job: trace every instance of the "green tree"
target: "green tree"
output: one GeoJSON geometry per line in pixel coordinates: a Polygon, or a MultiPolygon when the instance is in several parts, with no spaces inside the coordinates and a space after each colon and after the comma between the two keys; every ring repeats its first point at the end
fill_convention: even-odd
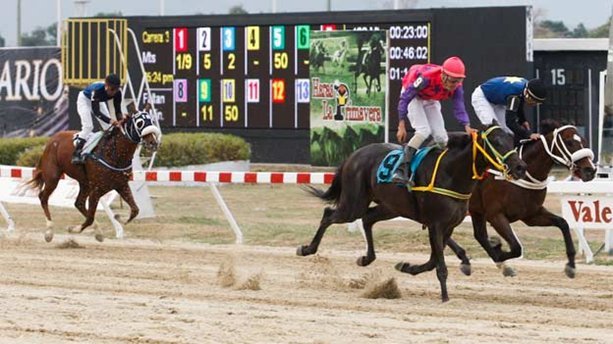
{"type": "Polygon", "coordinates": [[[29,33],[22,34],[21,39],[21,46],[52,46],[56,45],[56,36],[57,28],[55,22],[46,28],[38,27],[29,33]]]}
{"type": "Polygon", "coordinates": [[[577,26],[570,34],[571,37],[574,38],[587,38],[589,34],[588,30],[585,27],[583,23],[581,23],[577,25],[577,26]]]}
{"type": "Polygon", "coordinates": [[[545,20],[540,23],[540,26],[552,33],[557,37],[568,37],[570,34],[569,30],[563,22],[564,21],[557,21],[545,20]]]}
{"type": "Polygon", "coordinates": [[[605,24],[604,24],[595,28],[595,29],[590,30],[588,36],[591,38],[607,38],[609,37],[609,33],[611,17],[605,24]]]}
{"type": "Polygon", "coordinates": [[[0,37],[0,47],[4,47],[5,45],[5,40],[3,36],[1,34],[0,37]]]}
{"type": "Polygon", "coordinates": [[[247,13],[249,12],[244,9],[242,4],[238,5],[236,5],[231,7],[228,12],[230,14],[234,15],[249,14],[247,13]]]}
{"type": "Polygon", "coordinates": [[[103,18],[114,18],[123,17],[123,15],[121,11],[118,11],[114,12],[98,12],[98,13],[94,15],[94,17],[103,18]]]}

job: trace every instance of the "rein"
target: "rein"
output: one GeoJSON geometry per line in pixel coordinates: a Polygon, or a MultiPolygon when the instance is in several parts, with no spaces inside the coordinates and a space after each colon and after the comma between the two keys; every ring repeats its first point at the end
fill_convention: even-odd
{"type": "MultiPolygon", "coordinates": [[[[513,149],[503,155],[498,152],[491,144],[487,138],[493,129],[500,129],[500,126],[494,126],[480,134],[483,140],[489,149],[493,152],[495,159],[491,157],[484,147],[478,143],[478,133],[472,133],[471,137],[473,145],[472,152],[472,163],[473,175],[472,179],[482,179],[485,173],[479,175],[476,169],[476,163],[477,153],[479,152],[497,169],[506,175],[506,166],[504,162],[508,157],[517,152],[513,149]]],[[[436,176],[443,156],[449,151],[446,149],[440,153],[437,159],[430,182],[427,186],[420,186],[411,188],[412,191],[430,192],[439,194],[453,198],[463,200],[467,200],[471,198],[471,193],[466,194],[447,189],[434,186],[436,180],[436,176]]]]}
{"type": "MultiPolygon", "coordinates": [[[[108,162],[101,156],[97,155],[93,152],[88,155],[92,160],[113,171],[118,172],[124,172],[132,170],[132,161],[131,159],[128,166],[122,167],[118,167],[114,166],[108,162]]],[[[125,129],[122,127],[126,125],[125,123],[123,126],[119,126],[118,127],[122,134],[126,137],[132,142],[134,142],[130,137],[127,133],[125,129]]],[[[113,146],[112,152],[114,156],[117,153],[116,144],[116,137],[113,137],[113,146]]],[[[109,127],[106,131],[104,135],[112,132],[113,127],[109,127]]]]}

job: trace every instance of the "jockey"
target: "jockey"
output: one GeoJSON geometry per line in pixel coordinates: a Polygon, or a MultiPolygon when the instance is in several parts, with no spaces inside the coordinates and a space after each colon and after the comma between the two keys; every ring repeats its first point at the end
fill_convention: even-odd
{"type": "Polygon", "coordinates": [[[477,116],[483,124],[488,125],[495,119],[505,131],[514,135],[516,141],[523,139],[537,140],[541,134],[535,133],[531,133],[529,124],[524,115],[524,103],[533,106],[544,102],[546,94],[545,87],[540,79],[533,79],[529,81],[521,77],[509,76],[504,77],[496,77],[486,81],[475,89],[472,95],[472,104],[477,116]]]}
{"type": "Polygon", "coordinates": [[[462,82],[465,77],[465,65],[459,57],[454,56],[445,60],[442,66],[432,64],[414,65],[409,69],[409,73],[403,78],[403,85],[398,105],[399,123],[396,137],[401,144],[407,140],[406,123],[407,118],[415,130],[415,134],[404,147],[404,159],[402,163],[394,174],[392,181],[398,184],[409,184],[410,163],[415,153],[426,139],[431,135],[436,143],[443,146],[447,144],[448,138],[441,109],[440,100],[452,98],[455,118],[463,125],[466,132],[470,133],[476,131],[470,127],[468,115],[466,111],[464,102],[462,82]]]}
{"type": "Polygon", "coordinates": [[[91,133],[93,129],[92,114],[97,117],[103,127],[106,128],[110,125],[114,125],[118,122],[111,118],[106,103],[108,100],[112,99],[118,121],[122,118],[121,108],[122,96],[120,89],[120,80],[118,76],[114,74],[109,74],[103,82],[96,82],[91,84],[79,93],[77,103],[77,110],[81,120],[82,130],[75,136],[74,141],[75,149],[72,158],[72,164],[81,164],[85,163],[81,155],[82,150],[87,138],[91,133]]]}

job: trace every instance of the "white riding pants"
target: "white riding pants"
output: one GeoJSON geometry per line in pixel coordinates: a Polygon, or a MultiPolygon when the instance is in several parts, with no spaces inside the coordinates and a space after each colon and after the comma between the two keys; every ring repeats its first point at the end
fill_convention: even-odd
{"type": "Polygon", "coordinates": [[[420,147],[414,147],[411,143],[420,146],[423,141],[431,135],[435,142],[443,146],[447,144],[448,138],[443,116],[441,110],[440,102],[435,100],[424,100],[416,96],[408,105],[408,118],[411,125],[416,131],[414,138],[422,142],[413,142],[409,141],[409,145],[416,149],[420,147]]]}
{"type": "MultiPolygon", "coordinates": [[[[94,128],[93,123],[93,117],[95,117],[93,113],[92,106],[92,101],[86,96],[81,91],[78,96],[77,103],[77,111],[81,119],[81,131],[77,134],[79,138],[86,140],[92,132],[94,128]]],[[[106,103],[100,103],[100,110],[106,117],[112,118],[109,114],[108,108],[106,103]]],[[[100,120],[96,117],[104,131],[110,126],[110,125],[100,120]]]]}
{"type": "Polygon", "coordinates": [[[483,125],[491,125],[494,119],[498,122],[498,124],[504,131],[508,133],[513,134],[511,130],[507,127],[506,122],[506,106],[493,104],[488,101],[480,87],[477,87],[472,94],[471,101],[473,107],[475,111],[477,116],[483,125]]]}

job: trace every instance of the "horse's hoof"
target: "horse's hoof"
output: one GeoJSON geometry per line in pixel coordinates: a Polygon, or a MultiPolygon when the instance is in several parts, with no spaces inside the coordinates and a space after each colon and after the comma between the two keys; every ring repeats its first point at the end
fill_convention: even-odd
{"type": "Polygon", "coordinates": [[[567,276],[568,277],[572,279],[573,277],[574,279],[576,275],[576,271],[575,268],[572,267],[567,264],[564,270],[567,276]]]}
{"type": "Polygon", "coordinates": [[[410,265],[409,263],[401,262],[400,262],[396,264],[395,267],[396,270],[402,272],[406,272],[406,270],[410,265]]]}
{"type": "Polygon", "coordinates": [[[50,242],[53,240],[54,233],[50,230],[47,230],[44,235],[45,241],[49,243],[50,242]]]}
{"type": "Polygon", "coordinates": [[[299,246],[296,251],[296,254],[299,256],[304,256],[309,255],[304,251],[306,250],[306,246],[299,246]]]}
{"type": "Polygon", "coordinates": [[[469,264],[460,264],[460,270],[464,275],[469,276],[470,276],[472,272],[471,265],[469,264]]]}
{"type": "Polygon", "coordinates": [[[514,277],[516,276],[516,272],[515,271],[512,267],[505,265],[504,265],[502,269],[503,276],[508,277],[514,277]]]}
{"type": "Polygon", "coordinates": [[[370,259],[366,256],[362,256],[357,259],[357,265],[363,267],[370,265],[375,259],[370,259]]]}
{"type": "Polygon", "coordinates": [[[442,299],[442,303],[448,302],[449,301],[449,297],[447,296],[443,296],[442,299]]]}
{"type": "Polygon", "coordinates": [[[120,221],[121,217],[121,215],[119,214],[115,214],[114,217],[115,220],[120,221]]]}
{"type": "Polygon", "coordinates": [[[95,239],[99,242],[103,242],[104,240],[104,236],[101,234],[95,234],[95,239]]]}

